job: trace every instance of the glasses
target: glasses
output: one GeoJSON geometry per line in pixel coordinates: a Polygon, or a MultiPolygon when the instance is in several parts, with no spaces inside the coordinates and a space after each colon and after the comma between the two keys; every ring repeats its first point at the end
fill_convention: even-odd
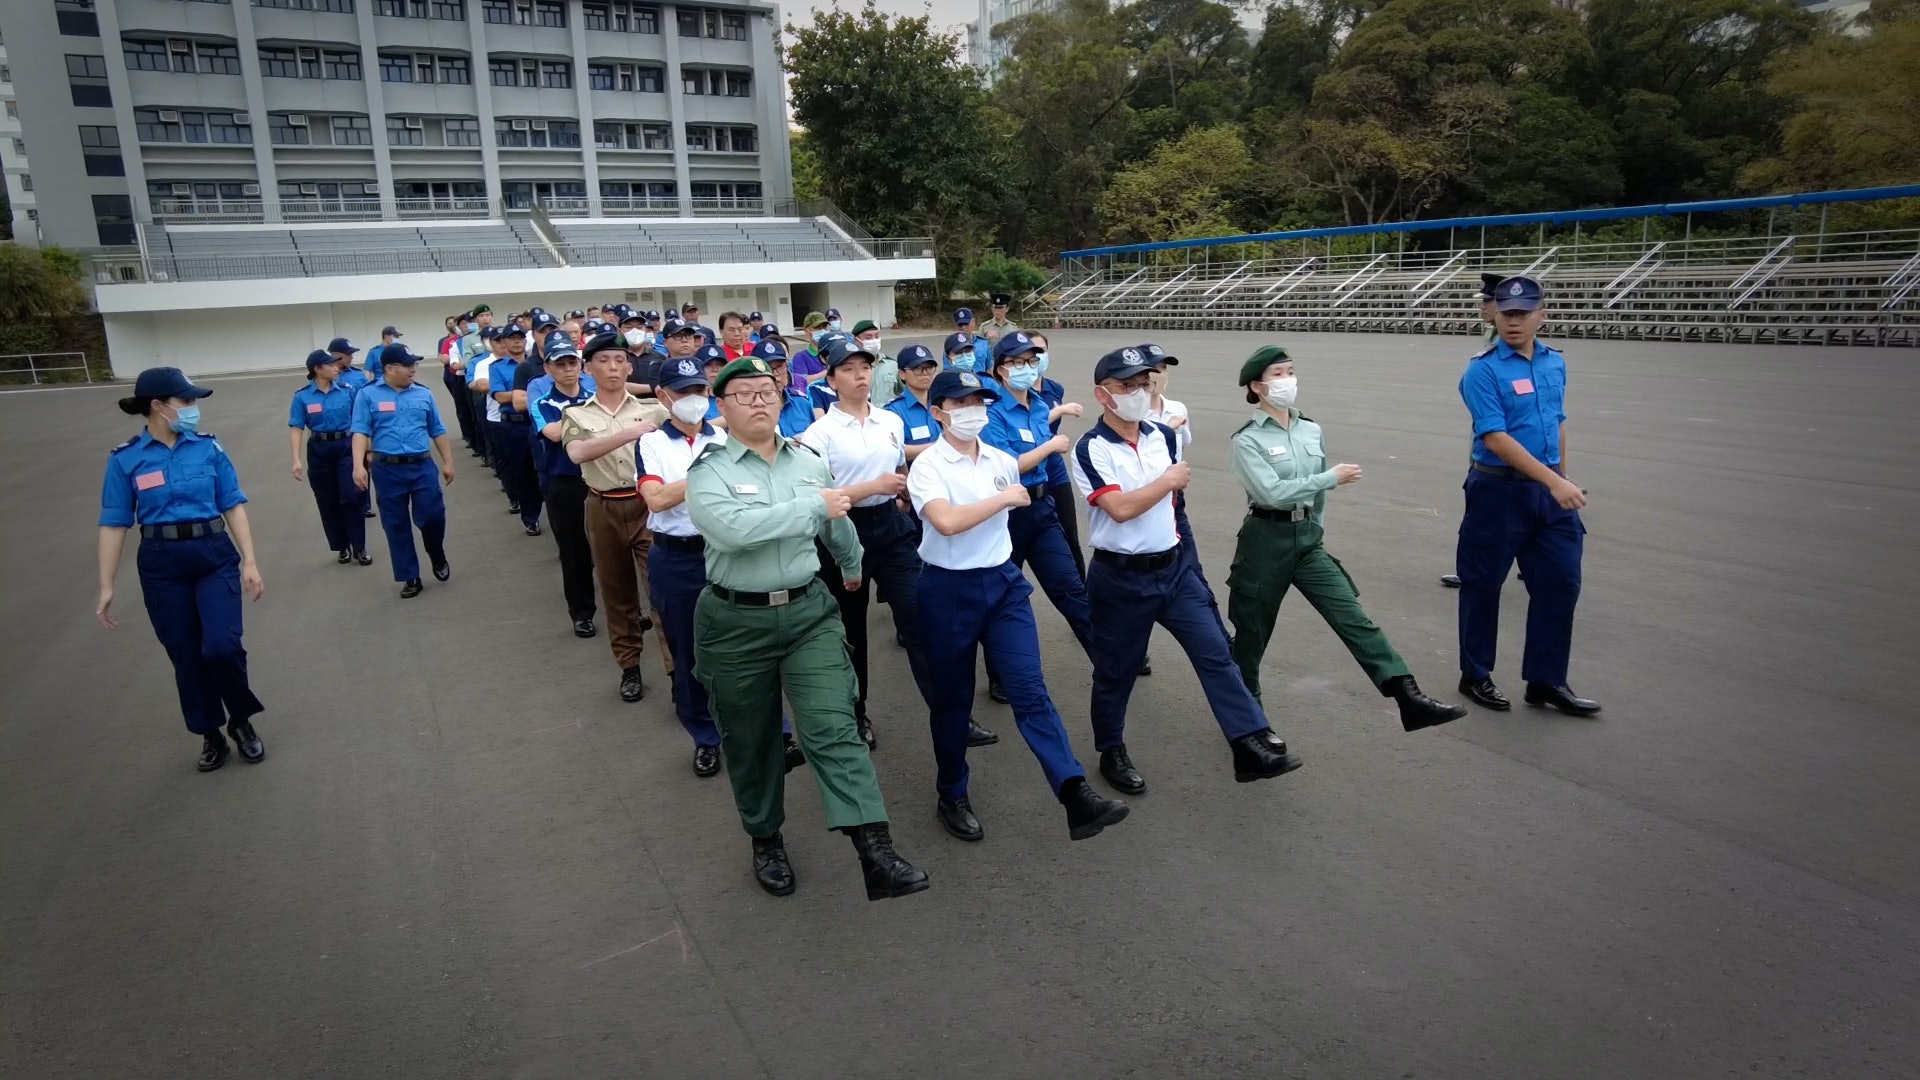
{"type": "Polygon", "coordinates": [[[779,392],[775,390],[752,390],[750,391],[739,391],[722,395],[738,405],[745,406],[774,404],[779,398],[779,392]]]}

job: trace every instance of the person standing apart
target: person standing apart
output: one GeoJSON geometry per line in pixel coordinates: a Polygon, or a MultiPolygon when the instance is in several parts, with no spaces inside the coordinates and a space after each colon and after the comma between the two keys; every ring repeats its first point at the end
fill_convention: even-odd
{"type": "Polygon", "coordinates": [[[997,351],[999,340],[1021,328],[1009,316],[1011,295],[1000,292],[996,292],[990,295],[990,318],[980,325],[979,334],[997,351]]]}
{"type": "Polygon", "coordinates": [[[641,668],[645,632],[653,622],[643,612],[642,582],[646,580],[651,541],[647,528],[647,506],[638,494],[635,443],[657,426],[644,418],[648,407],[626,392],[631,364],[624,341],[616,329],[606,328],[589,339],[582,351],[596,391],[587,401],[563,410],[559,441],[570,461],[580,466],[588,491],[586,525],[596,578],[606,610],[610,644],[621,673],[619,696],[628,703],[640,701],[646,693],[641,668]]]}
{"type": "MultiPolygon", "coordinates": [[[[1481,323],[1480,329],[1485,340],[1490,346],[1500,338],[1497,325],[1497,310],[1494,300],[1494,290],[1506,276],[1501,274],[1483,272],[1480,276],[1483,283],[1476,295],[1481,323]]],[[[1450,573],[1440,576],[1443,587],[1456,589],[1460,587],[1461,581],[1459,575],[1450,573]]]]}
{"type": "Polygon", "coordinates": [[[1075,486],[1089,504],[1089,536],[1093,550],[1088,571],[1094,665],[1091,716],[1102,776],[1124,793],[1142,793],[1147,785],[1131,761],[1124,739],[1127,704],[1155,622],[1171,632],[1192,663],[1215,719],[1230,744],[1236,781],[1270,779],[1300,767],[1301,762],[1272,731],[1234,664],[1227,637],[1197,563],[1184,556],[1177,533],[1173,496],[1190,482],[1191,467],[1179,458],[1176,432],[1144,419],[1150,407],[1149,374],[1155,365],[1139,348],[1131,347],[1104,355],[1094,369],[1095,394],[1104,415],[1075,445],[1072,468],[1075,486]]]}
{"type": "Polygon", "coordinates": [[[1363,470],[1352,464],[1327,465],[1321,427],[1292,408],[1298,386],[1293,364],[1284,349],[1274,344],[1255,351],[1240,368],[1239,383],[1260,412],[1231,436],[1230,470],[1246,492],[1250,506],[1240,530],[1228,581],[1228,618],[1233,627],[1233,655],[1249,692],[1261,699],[1259,669],[1282,601],[1290,588],[1298,589],[1337,635],[1382,694],[1397,701],[1404,730],[1413,731],[1446,723],[1466,714],[1464,706],[1443,704],[1424,695],[1402,658],[1361,607],[1350,575],[1323,546],[1326,492],[1360,481],[1363,470]]]}
{"type": "Polygon", "coordinates": [[[242,630],[241,595],[260,600],[265,587],[256,562],[246,503],[230,458],[212,435],[199,432],[200,402],[213,391],[193,385],[177,368],[151,368],[137,376],[133,395],[118,401],[123,413],[145,418],[145,429],[110,452],[103,483],[98,550],[99,592],[95,617],[108,631],[119,627],[112,613],[116,578],[128,529],[139,527],[141,538],[136,561],[144,602],[152,627],[172,662],[182,713],[189,731],[204,739],[197,766],[202,773],[220,768],[232,751],[226,737],[231,736],[246,763],[259,763],[266,750],[250,719],[265,709],[250,687],[242,630]]]}
{"type": "Polygon", "coordinates": [[[729,362],[713,383],[729,430],[726,443],[707,447],[689,468],[685,501],[691,523],[704,540],[707,585],[695,609],[695,675],[708,690],[742,827],[752,840],[752,870],[761,888],[780,897],[794,892],[796,880],[781,834],[787,754],[781,734],[782,695],[793,703],[795,732],[820,789],[827,827],[848,834],[859,857],[869,901],[904,896],[929,888],[929,876],[898,855],[893,846],[882,794],[853,712],[856,687],[843,621],[818,576],[817,538],[827,546],[846,592],[858,591],[863,570],[861,543],[847,516],[854,499],[832,486],[834,477],[819,455],[777,434],[780,391],[767,362],[755,356],[729,362]]]}
{"type": "Polygon", "coordinates": [[[1501,588],[1516,559],[1529,599],[1522,677],[1526,681],[1525,702],[1578,717],[1600,712],[1599,703],[1576,696],[1567,686],[1574,610],[1580,591],[1584,526],[1578,511],[1588,502],[1584,490],[1565,477],[1567,368],[1563,355],[1536,339],[1546,317],[1542,289],[1535,280],[1521,276],[1504,280],[1495,287],[1499,341],[1469,361],[1458,388],[1472,418],[1474,435],[1455,567],[1461,582],[1459,601],[1461,692],[1486,708],[1505,711],[1511,704],[1493,682],[1501,588]]]}
{"type": "Polygon", "coordinates": [[[597,389],[592,379],[584,376],[580,353],[570,337],[564,331],[550,334],[544,349],[544,375],[530,386],[530,411],[537,436],[547,445],[541,457],[549,520],[560,557],[563,591],[575,636],[582,639],[597,636],[594,621],[596,610],[592,552],[586,528],[588,490],[579,467],[560,447],[563,411],[586,401],[597,389]]]}
{"type": "Polygon", "coordinates": [[[309,384],[295,392],[290,405],[289,420],[293,478],[297,481],[306,479],[313,491],[327,543],[341,565],[355,560],[364,567],[373,563],[366,549],[366,523],[361,511],[362,493],[354,486],[351,429],[354,392],[335,381],[336,361],[327,352],[316,350],[308,355],[309,384]]]}
{"type": "Polygon", "coordinates": [[[966,753],[974,689],[975,649],[985,647],[988,665],[1006,688],[1019,730],[1040,764],[1050,790],[1066,809],[1070,840],[1087,839],[1128,816],[1127,804],[1094,793],[1071,749],[1071,741],[1046,689],[1029,584],[1015,565],[1009,515],[1028,505],[1033,489],[1023,484],[1018,461],[1009,453],[981,441],[998,389],[973,373],[945,372],[936,377],[928,395],[943,432],[938,442],[916,458],[907,483],[913,506],[926,525],[918,549],[924,566],[919,582],[920,641],[925,642],[929,669],[944,673],[929,698],[929,718],[936,759],[936,817],[949,834],[967,842],[981,840],[985,833],[969,802],[966,753]]]}
{"type": "Polygon", "coordinates": [[[402,583],[401,598],[414,598],[423,590],[413,532],[417,526],[436,581],[449,581],[451,570],[444,548],[446,517],[442,485],[454,482],[453,448],[431,391],[413,381],[420,358],[399,343],[386,351],[387,379],[383,385],[367,387],[356,395],[351,429],[354,435],[355,483],[361,491],[374,490],[396,580],[402,583]],[[441,463],[437,476],[432,464],[435,453],[441,463]]]}

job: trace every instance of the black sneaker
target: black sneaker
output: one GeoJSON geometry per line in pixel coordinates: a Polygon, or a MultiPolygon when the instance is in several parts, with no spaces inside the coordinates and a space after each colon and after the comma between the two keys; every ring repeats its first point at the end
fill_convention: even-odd
{"type": "Polygon", "coordinates": [[[210,772],[220,768],[231,753],[231,747],[223,735],[217,730],[204,736],[203,743],[203,750],[198,760],[197,769],[201,772],[210,772]]]}
{"type": "Polygon", "coordinates": [[[352,552],[348,549],[341,549],[336,554],[336,560],[338,564],[345,565],[350,563],[353,558],[352,552]]]}
{"type": "Polygon", "coordinates": [[[372,565],[374,560],[367,552],[363,550],[353,552],[353,558],[357,565],[364,567],[372,565]]]}
{"type": "Polygon", "coordinates": [[[623,701],[631,703],[640,701],[644,697],[645,689],[639,664],[623,669],[619,690],[619,695],[623,701]]]}
{"type": "Polygon", "coordinates": [[[524,525],[524,530],[526,536],[533,537],[541,536],[543,532],[542,527],[537,523],[524,525]]]}

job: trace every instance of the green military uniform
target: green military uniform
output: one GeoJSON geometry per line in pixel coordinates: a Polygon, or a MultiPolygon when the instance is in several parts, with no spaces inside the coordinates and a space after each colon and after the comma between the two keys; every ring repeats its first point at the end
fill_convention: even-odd
{"type": "Polygon", "coordinates": [[[1289,587],[1298,588],[1334,630],[1377,688],[1410,670],[1383,633],[1359,605],[1356,585],[1341,565],[1322,545],[1325,495],[1338,481],[1328,466],[1320,426],[1291,409],[1285,426],[1263,412],[1237,430],[1231,440],[1230,470],[1248,494],[1250,508],[1241,528],[1229,578],[1228,620],[1234,628],[1232,652],[1248,690],[1260,697],[1259,667],[1271,637],[1280,605],[1289,587]]]}
{"type": "Polygon", "coordinates": [[[990,319],[980,323],[977,331],[979,335],[985,337],[991,345],[996,345],[1002,336],[1020,330],[1018,325],[1010,319],[990,319]]]}
{"type": "MultiPolygon", "coordinates": [[[[897,362],[891,354],[881,352],[874,360],[872,367],[869,399],[873,407],[880,409],[900,395],[902,389],[897,362]]],[[[861,320],[854,327],[853,333],[857,341],[859,334],[878,327],[870,320],[861,320]]]]}
{"type": "MultiPolygon", "coordinates": [[[[830,829],[884,822],[888,819],[867,748],[858,736],[854,712],[856,683],[837,603],[819,579],[815,537],[822,539],[846,578],[860,577],[863,552],[851,520],[829,519],[819,492],[834,483],[826,461],[797,441],[782,439],[772,462],[737,440],[708,447],[688,469],[686,502],[693,523],[704,538],[708,588],[700,594],[695,611],[695,675],[707,689],[742,824],[751,837],[776,836],[784,820],[784,749],[781,730],[782,694],[794,707],[794,732],[815,774],[830,829]]],[[[767,374],[764,360],[736,360],[715,379],[716,395],[737,370],[753,364],[767,374]]]]}

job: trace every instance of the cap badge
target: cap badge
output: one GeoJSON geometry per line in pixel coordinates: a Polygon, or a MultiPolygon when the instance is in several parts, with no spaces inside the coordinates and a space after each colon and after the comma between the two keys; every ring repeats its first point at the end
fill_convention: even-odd
{"type": "Polygon", "coordinates": [[[757,358],[752,362],[752,367],[759,372],[768,372],[769,370],[767,366],[763,360],[757,358]]]}
{"type": "Polygon", "coordinates": [[[1523,290],[1522,284],[1515,282],[1510,286],[1509,293],[1510,296],[1518,296],[1522,294],[1523,290]]]}
{"type": "Polygon", "coordinates": [[[971,388],[977,388],[981,385],[978,377],[971,373],[960,373],[959,380],[963,386],[971,388]]]}
{"type": "Polygon", "coordinates": [[[1158,345],[1148,345],[1147,350],[1148,354],[1152,356],[1159,356],[1163,354],[1163,350],[1158,345]]]}
{"type": "Polygon", "coordinates": [[[698,369],[692,361],[683,359],[678,366],[678,374],[685,376],[690,376],[698,373],[698,369]]]}
{"type": "Polygon", "coordinates": [[[1138,363],[1141,359],[1141,355],[1137,349],[1131,348],[1123,350],[1122,355],[1123,360],[1129,363],[1138,363]]]}

